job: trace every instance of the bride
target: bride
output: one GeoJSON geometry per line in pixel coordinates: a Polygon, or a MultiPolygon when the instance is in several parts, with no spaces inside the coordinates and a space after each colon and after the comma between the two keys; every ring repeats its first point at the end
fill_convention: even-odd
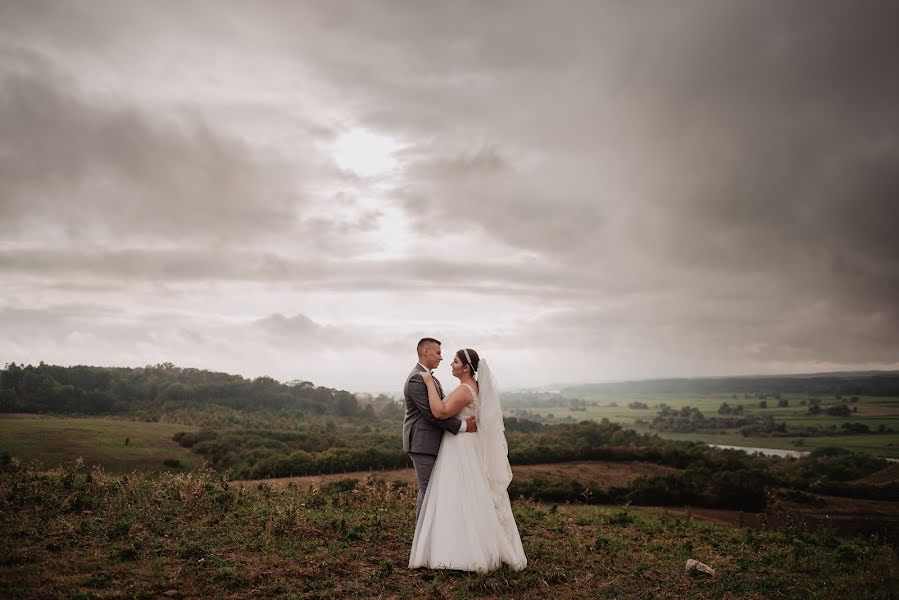
{"type": "Polygon", "coordinates": [[[445,400],[441,399],[430,372],[426,370],[422,375],[428,390],[430,408],[434,416],[440,419],[456,416],[461,419],[476,416],[478,431],[476,435],[444,435],[430,479],[417,522],[410,557],[409,567],[441,568],[483,572],[497,569],[503,562],[516,570],[522,569],[528,564],[511,508],[507,488],[512,478],[497,386],[488,365],[472,348],[457,351],[452,364],[452,373],[461,383],[445,400]]]}

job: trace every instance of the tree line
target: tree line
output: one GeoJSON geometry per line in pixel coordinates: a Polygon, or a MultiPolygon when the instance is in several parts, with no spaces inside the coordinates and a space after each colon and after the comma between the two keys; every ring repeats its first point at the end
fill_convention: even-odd
{"type": "Polygon", "coordinates": [[[356,416],[363,411],[351,392],[316,386],[307,381],[282,383],[270,377],[248,379],[238,375],[181,367],[166,363],[138,368],[125,368],[82,366],[69,367],[41,364],[35,366],[10,363],[0,372],[0,412],[50,413],[80,415],[132,415],[164,406],[166,410],[195,406],[218,406],[246,412],[261,410],[294,410],[314,415],[356,416]]]}

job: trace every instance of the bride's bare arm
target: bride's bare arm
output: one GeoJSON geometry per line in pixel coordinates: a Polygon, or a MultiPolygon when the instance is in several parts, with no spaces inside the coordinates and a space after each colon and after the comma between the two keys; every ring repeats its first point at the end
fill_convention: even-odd
{"type": "Polygon", "coordinates": [[[429,405],[432,413],[437,419],[444,419],[456,416],[472,400],[471,396],[463,386],[460,386],[443,400],[441,400],[432,376],[428,373],[422,373],[422,377],[425,382],[428,392],[429,405]]]}

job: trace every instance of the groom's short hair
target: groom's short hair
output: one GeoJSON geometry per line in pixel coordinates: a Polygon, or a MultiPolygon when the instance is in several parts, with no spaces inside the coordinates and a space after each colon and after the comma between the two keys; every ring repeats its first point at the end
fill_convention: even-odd
{"type": "Polygon", "coordinates": [[[420,340],[417,345],[417,353],[420,357],[423,353],[425,348],[428,344],[432,344],[443,345],[440,341],[436,339],[428,337],[425,337],[420,340]]]}

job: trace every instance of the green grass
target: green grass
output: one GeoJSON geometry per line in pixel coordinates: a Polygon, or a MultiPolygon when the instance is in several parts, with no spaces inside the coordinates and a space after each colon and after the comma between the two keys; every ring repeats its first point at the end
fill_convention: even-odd
{"type": "Polygon", "coordinates": [[[784,532],[744,529],[645,511],[590,506],[555,509],[525,501],[515,502],[514,512],[530,564],[525,570],[475,574],[406,568],[414,526],[414,491],[411,485],[396,486],[370,480],[349,492],[236,487],[208,472],[112,477],[73,463],[52,476],[11,466],[0,474],[0,598],[151,598],[172,589],[181,597],[236,598],[655,598],[887,599],[899,585],[899,559],[896,548],[875,538],[839,537],[826,530],[813,534],[799,528],[784,532]],[[712,579],[684,573],[687,558],[699,559],[717,569],[712,579]]]}
{"type": "Polygon", "coordinates": [[[125,473],[135,470],[168,470],[162,462],[167,459],[176,459],[187,469],[198,469],[202,463],[201,458],[176,444],[171,438],[177,431],[190,431],[196,428],[179,424],[153,423],[97,418],[39,418],[21,416],[23,418],[0,418],[0,453],[6,452],[24,461],[35,461],[47,468],[81,457],[89,465],[100,465],[110,473],[125,473]],[[130,441],[125,445],[126,437],[130,441]]]}
{"type": "MultiPolygon", "coordinates": [[[[837,446],[893,458],[899,457],[899,397],[859,397],[859,401],[848,405],[859,409],[851,417],[808,416],[808,406],[799,405],[800,401],[815,397],[821,400],[824,406],[839,403],[834,397],[816,396],[783,396],[789,403],[789,407],[777,407],[777,399],[767,398],[768,408],[759,408],[760,399],[728,395],[699,395],[636,394],[582,397],[587,403],[587,410],[573,411],[567,407],[550,407],[528,408],[532,413],[545,417],[551,414],[557,419],[596,420],[605,419],[628,426],[633,426],[636,419],[652,422],[662,402],[674,408],[696,407],[708,417],[716,416],[723,401],[732,406],[742,405],[746,415],[769,415],[777,422],[785,421],[789,425],[817,426],[825,429],[835,427],[838,431],[843,423],[861,423],[876,431],[880,425],[893,429],[894,433],[876,433],[860,435],[840,435],[803,438],[803,446],[798,448],[791,443],[799,437],[774,438],[770,437],[744,437],[734,432],[717,435],[713,433],[659,433],[660,437],[668,439],[698,441],[707,443],[772,448],[808,450],[823,446],[837,446]],[[627,405],[636,401],[646,403],[650,409],[630,409],[627,405]],[[617,407],[609,406],[613,401],[617,407]]],[[[651,431],[644,428],[638,428],[642,431],[651,431]]]]}
{"type": "Polygon", "coordinates": [[[899,458],[899,434],[889,434],[879,435],[875,434],[852,436],[825,436],[801,438],[793,437],[746,437],[736,434],[681,433],[660,432],[659,437],[666,439],[685,441],[695,441],[713,444],[806,451],[810,451],[818,447],[837,446],[856,451],[867,452],[890,458],[899,458]],[[797,440],[802,440],[802,446],[796,446],[793,442],[797,440]]]}
{"type": "Polygon", "coordinates": [[[838,430],[843,423],[863,424],[868,426],[872,431],[876,431],[881,424],[886,428],[891,428],[899,435],[899,417],[892,416],[872,417],[855,416],[845,417],[815,416],[800,416],[796,417],[788,415],[779,415],[771,413],[777,422],[784,421],[789,425],[798,425],[828,427],[835,426],[838,430]]]}

